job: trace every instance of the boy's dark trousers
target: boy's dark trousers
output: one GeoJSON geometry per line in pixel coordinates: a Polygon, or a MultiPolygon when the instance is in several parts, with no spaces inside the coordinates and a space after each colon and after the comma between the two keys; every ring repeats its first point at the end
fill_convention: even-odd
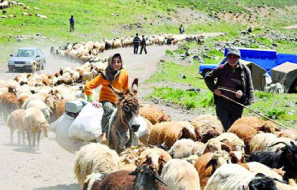
{"type": "Polygon", "coordinates": [[[138,49],[139,45],[134,45],[134,54],[138,54],[138,49]]]}
{"type": "Polygon", "coordinates": [[[147,54],[146,45],[142,45],[144,46],[141,46],[140,54],[142,54],[143,49],[146,55],[147,54]]]}

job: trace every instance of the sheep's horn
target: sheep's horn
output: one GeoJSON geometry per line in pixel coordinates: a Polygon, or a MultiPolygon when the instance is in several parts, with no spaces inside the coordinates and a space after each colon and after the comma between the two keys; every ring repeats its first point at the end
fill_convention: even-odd
{"type": "Polygon", "coordinates": [[[274,178],[272,179],[281,183],[288,184],[290,184],[286,181],[277,179],[278,178],[274,178]]]}
{"type": "Polygon", "coordinates": [[[277,142],[277,143],[270,145],[269,148],[270,148],[279,144],[283,144],[287,146],[289,145],[284,142],[277,142]]]}
{"type": "Polygon", "coordinates": [[[166,186],[167,186],[167,185],[157,173],[154,173],[155,180],[156,178],[158,181],[166,186]]]}

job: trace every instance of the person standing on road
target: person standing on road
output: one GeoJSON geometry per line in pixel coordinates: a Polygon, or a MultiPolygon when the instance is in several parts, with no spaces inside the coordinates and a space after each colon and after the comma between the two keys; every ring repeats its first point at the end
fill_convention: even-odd
{"type": "Polygon", "coordinates": [[[218,117],[221,121],[226,131],[230,128],[233,123],[242,116],[243,107],[223,97],[225,96],[231,99],[244,105],[249,105],[255,101],[254,90],[252,82],[251,73],[248,67],[242,64],[240,60],[241,55],[239,49],[229,49],[227,56],[227,61],[208,73],[205,77],[205,82],[208,87],[214,94],[214,100],[216,107],[216,113],[218,117]],[[217,81],[215,84],[215,79],[217,81]]]}
{"type": "Polygon", "coordinates": [[[184,32],[184,28],[182,24],[181,24],[179,29],[180,33],[180,34],[184,34],[185,30],[184,32]]]}
{"type": "Polygon", "coordinates": [[[140,38],[138,37],[138,33],[136,33],[136,35],[133,40],[134,52],[134,54],[138,54],[138,49],[140,42],[140,38]]]}
{"type": "Polygon", "coordinates": [[[143,49],[145,53],[146,55],[147,53],[146,46],[146,42],[145,37],[146,36],[142,35],[141,46],[140,54],[142,54],[143,49]]]}
{"type": "Polygon", "coordinates": [[[70,32],[74,32],[74,17],[72,14],[69,20],[70,28],[70,32]]]}
{"type": "Polygon", "coordinates": [[[104,111],[101,122],[102,130],[101,141],[106,141],[106,134],[108,131],[109,120],[116,106],[117,98],[113,91],[108,87],[109,83],[113,87],[124,92],[129,89],[128,84],[129,83],[128,79],[128,75],[127,71],[123,68],[121,54],[117,53],[108,58],[108,66],[105,71],[100,73],[97,77],[90,81],[85,85],[85,93],[87,97],[88,102],[92,102],[93,106],[99,108],[101,103],[104,111]],[[100,92],[99,98],[99,102],[92,100],[94,99],[92,95],[92,89],[99,87],[97,86],[102,85],[100,92]]]}

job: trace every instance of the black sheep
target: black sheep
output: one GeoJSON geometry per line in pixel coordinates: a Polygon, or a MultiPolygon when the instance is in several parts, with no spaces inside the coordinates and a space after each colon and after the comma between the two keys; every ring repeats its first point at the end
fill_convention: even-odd
{"type": "Polygon", "coordinates": [[[247,159],[248,162],[256,161],[265,165],[272,168],[281,168],[283,167],[284,172],[285,170],[284,180],[289,181],[287,180],[291,178],[295,179],[297,176],[297,146],[291,141],[290,145],[287,144],[283,142],[279,142],[275,144],[274,144],[270,146],[274,146],[278,144],[285,144],[285,148],[284,146],[280,151],[276,152],[266,151],[257,151],[252,153],[247,159]]]}

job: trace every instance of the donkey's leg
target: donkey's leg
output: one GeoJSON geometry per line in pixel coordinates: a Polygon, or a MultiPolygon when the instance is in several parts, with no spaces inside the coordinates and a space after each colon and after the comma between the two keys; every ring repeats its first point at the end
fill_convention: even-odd
{"type": "Polygon", "coordinates": [[[117,152],[120,153],[125,149],[125,145],[126,145],[129,139],[128,138],[126,134],[127,133],[121,133],[123,134],[117,133],[116,134],[116,139],[114,139],[114,141],[116,149],[117,152]]]}

